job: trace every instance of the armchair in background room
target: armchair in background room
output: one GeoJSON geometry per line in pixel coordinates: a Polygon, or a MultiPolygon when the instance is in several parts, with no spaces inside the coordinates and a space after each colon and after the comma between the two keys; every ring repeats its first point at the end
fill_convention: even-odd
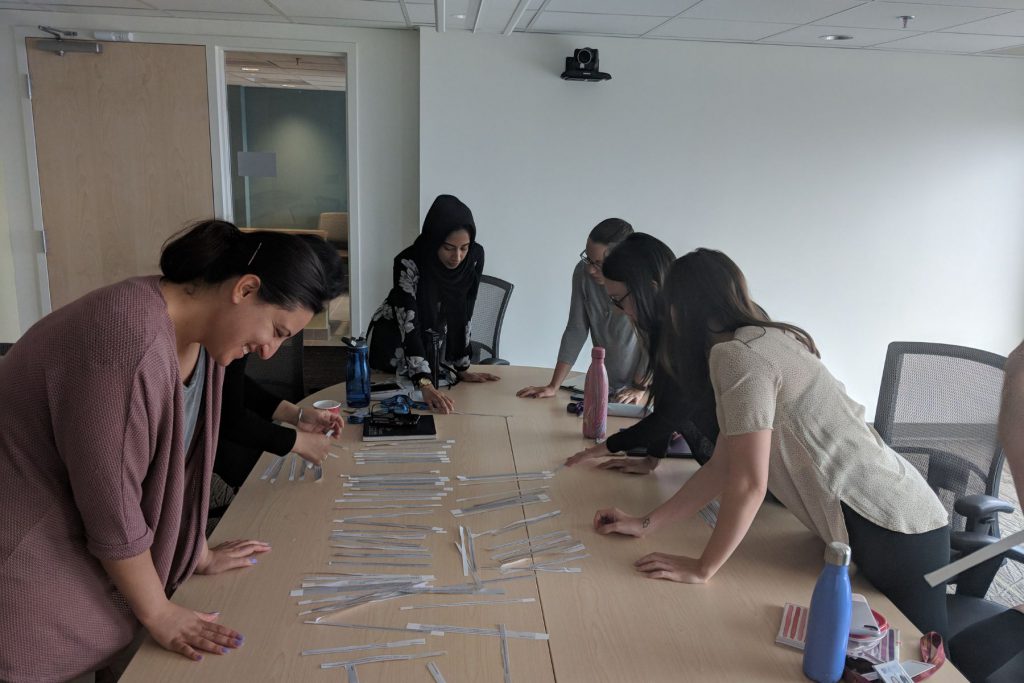
{"type": "Polygon", "coordinates": [[[514,287],[512,283],[487,275],[482,275],[472,319],[471,360],[474,364],[509,365],[508,361],[499,358],[499,347],[501,330],[505,313],[514,287]]]}

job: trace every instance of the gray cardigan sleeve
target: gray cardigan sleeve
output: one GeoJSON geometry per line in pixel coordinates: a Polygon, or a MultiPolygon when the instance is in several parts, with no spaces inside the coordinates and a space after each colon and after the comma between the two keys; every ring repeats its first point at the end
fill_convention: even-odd
{"type": "Polygon", "coordinates": [[[586,277],[581,261],[573,271],[571,296],[569,316],[566,327],[563,333],[557,358],[557,362],[573,365],[589,336],[590,330],[590,322],[585,308],[583,282],[581,278],[586,277]]]}

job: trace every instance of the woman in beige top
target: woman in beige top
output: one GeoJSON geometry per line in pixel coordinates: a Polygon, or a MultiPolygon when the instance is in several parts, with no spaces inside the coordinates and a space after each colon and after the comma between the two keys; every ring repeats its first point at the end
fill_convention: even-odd
{"type": "Polygon", "coordinates": [[[865,422],[863,407],[853,401],[821,362],[812,337],[797,326],[772,321],[750,297],[742,271],[722,252],[699,249],[675,261],[664,286],[665,332],[658,353],[682,387],[712,386],[721,432],[712,458],[672,498],[647,515],[635,518],[617,509],[598,510],[594,525],[599,532],[643,536],[672,521],[691,516],[713,499],[720,498],[721,507],[715,529],[700,558],[653,553],[638,560],[635,567],[649,577],[702,584],[714,575],[741,542],[768,490],[822,540],[849,543],[861,572],[923,631],[946,630],[945,587],[929,588],[922,575],[949,562],[949,536],[946,511],[916,469],[886,445],[865,422]]]}

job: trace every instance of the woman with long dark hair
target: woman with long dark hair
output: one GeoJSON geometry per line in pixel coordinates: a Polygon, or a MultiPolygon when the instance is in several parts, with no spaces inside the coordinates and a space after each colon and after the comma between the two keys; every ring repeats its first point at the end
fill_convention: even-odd
{"type": "Polygon", "coordinates": [[[31,327],[0,362],[0,520],[0,679],[7,681],[65,681],[97,670],[122,671],[143,628],[162,646],[198,661],[204,653],[223,654],[243,643],[239,632],[216,623],[217,616],[172,603],[166,597],[192,574],[215,574],[252,564],[271,547],[259,541],[232,541],[209,548],[204,535],[212,466],[217,440],[223,366],[251,351],[268,358],[323,307],[325,287],[323,266],[311,248],[296,237],[271,232],[243,234],[231,223],[214,220],[198,223],[166,243],[159,263],[163,275],[133,278],[92,292],[50,314],[31,327]]]}
{"type": "Polygon", "coordinates": [[[945,631],[945,587],[930,588],[921,576],[949,562],[949,534],[945,509],[916,469],[887,446],[864,420],[864,412],[821,362],[812,336],[795,325],[773,321],[750,297],[742,271],[723,253],[701,248],[679,259],[669,271],[663,292],[665,304],[659,359],[681,385],[700,391],[713,391],[721,430],[712,458],[669,500],[644,516],[633,517],[616,508],[599,510],[593,521],[598,532],[643,536],[680,519],[688,518],[719,496],[721,507],[712,536],[699,558],[652,553],[636,561],[636,569],[649,577],[689,583],[705,583],[716,573],[743,539],[768,489],[807,527],[827,542],[849,542],[860,571],[923,631],[945,631]]]}
{"type": "Polygon", "coordinates": [[[585,460],[641,448],[645,449],[647,457],[643,459],[632,457],[611,459],[603,463],[599,467],[633,473],[646,473],[652,470],[666,453],[673,434],[681,433],[697,460],[703,461],[710,457],[718,430],[715,419],[713,398],[682,386],[671,377],[657,355],[662,323],[661,291],[663,282],[675,257],[671,249],[657,238],[645,233],[634,233],[610,251],[603,265],[604,284],[610,303],[621,311],[633,322],[639,341],[647,349],[648,362],[643,381],[649,384],[653,411],[633,426],[611,436],[604,442],[573,455],[565,463],[570,466],[585,460]]]}
{"type": "Polygon", "coordinates": [[[398,254],[394,260],[394,286],[387,298],[374,314],[371,325],[369,352],[369,364],[371,368],[409,377],[421,391],[425,402],[433,409],[446,414],[454,409],[454,401],[431,381],[432,368],[429,360],[433,344],[441,345],[440,364],[450,366],[459,380],[473,382],[495,381],[499,378],[491,373],[471,373],[470,325],[484,265],[484,249],[476,240],[476,226],[470,209],[453,195],[439,195],[426,214],[421,233],[412,245],[398,254]]]}

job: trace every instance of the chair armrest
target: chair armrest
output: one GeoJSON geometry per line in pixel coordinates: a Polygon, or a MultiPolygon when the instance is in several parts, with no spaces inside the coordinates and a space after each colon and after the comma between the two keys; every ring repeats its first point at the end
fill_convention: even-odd
{"type": "Polygon", "coordinates": [[[975,494],[962,497],[955,502],[954,507],[956,512],[970,519],[990,516],[1001,512],[1012,513],[1015,508],[1003,500],[983,494],[975,494]]]}
{"type": "Polygon", "coordinates": [[[485,359],[480,360],[478,364],[483,365],[501,365],[506,366],[510,365],[509,361],[498,358],[490,357],[485,359]]]}

